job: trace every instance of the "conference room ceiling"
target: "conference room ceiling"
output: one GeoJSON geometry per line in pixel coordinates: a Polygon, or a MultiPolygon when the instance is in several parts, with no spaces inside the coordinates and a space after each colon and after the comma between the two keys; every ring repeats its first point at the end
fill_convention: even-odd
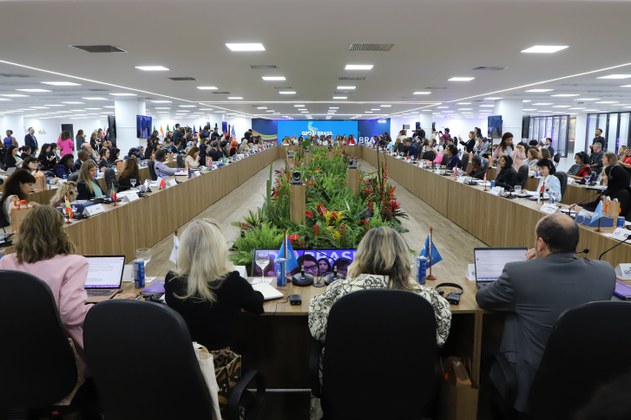
{"type": "Polygon", "coordinates": [[[400,0],[386,1],[364,0],[187,0],[169,1],[147,0],[40,0],[0,1],[0,15],[4,17],[0,30],[0,114],[21,114],[40,118],[97,117],[113,113],[115,93],[131,93],[147,100],[147,113],[157,117],[194,118],[218,112],[251,117],[280,118],[366,118],[407,116],[429,111],[437,115],[468,118],[493,114],[494,98],[524,100],[524,115],[540,115],[631,110],[631,86],[631,79],[597,79],[610,74],[631,74],[631,55],[629,51],[631,4],[626,1],[534,0],[400,0]],[[521,50],[538,44],[570,46],[555,54],[524,54],[521,50]],[[231,52],[225,43],[261,42],[265,52],[231,52]],[[117,53],[88,53],[72,45],[111,45],[126,51],[117,53]],[[350,44],[393,44],[388,51],[365,51],[360,49],[388,45],[358,45],[359,51],[349,51],[350,44]],[[373,64],[371,71],[345,71],[346,64],[373,64]],[[162,65],[170,71],[140,71],[135,66],[162,65]],[[81,86],[50,86],[41,83],[67,80],[81,86]],[[285,76],[285,81],[264,81],[261,76],[285,76]],[[475,77],[469,82],[447,81],[453,77],[475,77]],[[52,92],[30,93],[15,89],[48,89],[52,92]],[[525,93],[530,89],[554,89],[545,93],[525,93]],[[215,86],[217,90],[199,90],[197,86],[215,86]],[[295,94],[283,95],[278,92],[295,90],[295,94]],[[338,86],[356,86],[352,91],[338,86]],[[550,95],[575,94],[564,98],[550,95]],[[17,94],[30,95],[25,97],[6,97],[17,94]],[[169,78],[195,78],[176,81],[169,78]],[[155,100],[172,101],[158,104],[155,100]]]}

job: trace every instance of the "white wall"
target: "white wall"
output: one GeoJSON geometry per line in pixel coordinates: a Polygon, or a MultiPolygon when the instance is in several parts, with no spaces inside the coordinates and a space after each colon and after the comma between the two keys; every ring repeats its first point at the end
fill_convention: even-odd
{"type": "MultiPolygon", "coordinates": [[[[485,118],[474,118],[456,119],[441,117],[434,117],[437,132],[438,131],[444,131],[444,128],[449,128],[452,137],[457,136],[458,138],[467,139],[469,131],[474,130],[474,127],[478,127],[482,130],[482,135],[486,137],[488,130],[488,120],[485,118]]],[[[428,137],[431,133],[427,133],[428,137]]]]}

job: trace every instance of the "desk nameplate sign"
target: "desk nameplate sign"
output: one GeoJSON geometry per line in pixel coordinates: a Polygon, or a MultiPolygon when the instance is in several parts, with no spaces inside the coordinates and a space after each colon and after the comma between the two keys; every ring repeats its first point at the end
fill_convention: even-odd
{"type": "Polygon", "coordinates": [[[546,203],[541,206],[539,210],[544,213],[547,214],[552,214],[556,213],[559,209],[560,208],[553,204],[546,203]]]}
{"type": "Polygon", "coordinates": [[[96,205],[89,206],[84,209],[83,214],[89,217],[93,216],[97,214],[104,213],[105,209],[102,204],[94,204],[96,205]]]}
{"type": "Polygon", "coordinates": [[[177,181],[174,179],[169,179],[167,182],[167,187],[172,187],[177,185],[177,181]]]}
{"type": "Polygon", "coordinates": [[[489,191],[490,194],[498,196],[500,193],[504,191],[504,188],[502,187],[497,186],[492,188],[489,191]]]}
{"type": "Polygon", "coordinates": [[[119,193],[119,196],[122,202],[126,203],[130,203],[134,201],[136,201],[140,199],[139,195],[135,192],[129,192],[119,193]]]}
{"type": "Polygon", "coordinates": [[[628,236],[631,236],[631,231],[627,230],[628,229],[617,227],[614,231],[612,235],[612,238],[618,240],[618,241],[622,241],[626,240],[628,236]]]}
{"type": "Polygon", "coordinates": [[[615,272],[616,270],[616,275],[619,279],[626,280],[631,280],[631,264],[627,263],[623,263],[625,264],[620,264],[616,267],[615,272]]]}

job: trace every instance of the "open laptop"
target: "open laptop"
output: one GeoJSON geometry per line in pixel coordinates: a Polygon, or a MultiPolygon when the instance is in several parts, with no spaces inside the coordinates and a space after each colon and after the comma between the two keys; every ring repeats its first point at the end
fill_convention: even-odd
{"type": "Polygon", "coordinates": [[[526,260],[527,247],[521,248],[474,248],[475,281],[478,288],[486,286],[493,283],[498,279],[502,272],[506,263],[526,260]]]}
{"type": "Polygon", "coordinates": [[[88,295],[88,299],[87,303],[95,303],[110,299],[120,292],[121,288],[125,263],[125,256],[86,256],[89,264],[88,277],[85,283],[84,287],[88,295]]]}

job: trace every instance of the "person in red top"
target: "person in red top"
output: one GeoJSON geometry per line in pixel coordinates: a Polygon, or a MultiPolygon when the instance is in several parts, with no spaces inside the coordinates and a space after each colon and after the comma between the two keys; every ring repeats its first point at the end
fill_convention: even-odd
{"type": "Polygon", "coordinates": [[[347,145],[356,145],[356,141],[353,135],[351,134],[347,140],[347,145]]]}
{"type": "Polygon", "coordinates": [[[575,163],[567,172],[568,176],[578,180],[582,180],[586,176],[591,175],[591,169],[589,165],[589,158],[586,153],[581,151],[575,154],[575,163]]]}

